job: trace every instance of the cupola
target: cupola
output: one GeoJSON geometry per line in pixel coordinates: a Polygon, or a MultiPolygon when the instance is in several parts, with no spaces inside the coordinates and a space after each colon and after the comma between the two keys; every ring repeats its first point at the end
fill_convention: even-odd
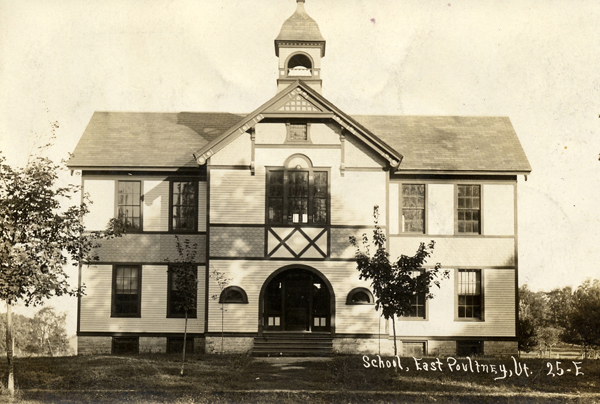
{"type": "Polygon", "coordinates": [[[303,0],[297,0],[297,8],[293,15],[285,21],[278,36],[275,40],[275,52],[279,59],[278,92],[299,78],[321,94],[321,79],[320,75],[321,65],[321,59],[325,54],[325,41],[320,32],[318,25],[306,12],[303,0]]]}

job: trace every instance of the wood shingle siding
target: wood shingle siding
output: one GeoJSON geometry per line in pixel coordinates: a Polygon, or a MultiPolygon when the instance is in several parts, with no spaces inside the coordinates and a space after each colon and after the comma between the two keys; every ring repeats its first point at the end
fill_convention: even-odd
{"type": "MultiPolygon", "coordinates": [[[[85,295],[81,297],[80,322],[80,332],[117,332],[182,333],[184,329],[184,320],[180,318],[167,318],[167,265],[143,265],[141,272],[141,318],[123,318],[111,317],[112,289],[112,281],[113,265],[96,265],[82,267],[82,281],[86,286],[85,295]]],[[[205,266],[198,266],[198,277],[200,281],[198,287],[198,297],[197,318],[188,320],[188,333],[202,333],[204,329],[204,293],[205,266]]]]}
{"type": "MultiPolygon", "coordinates": [[[[165,259],[174,260],[179,257],[177,249],[177,242],[175,234],[132,233],[130,234],[125,234],[120,237],[100,241],[101,246],[98,250],[98,255],[101,262],[153,263],[165,262],[165,259]]],[[[186,239],[198,245],[198,251],[196,255],[196,259],[198,263],[205,263],[206,259],[206,234],[186,234],[179,236],[182,243],[186,239]]]]}

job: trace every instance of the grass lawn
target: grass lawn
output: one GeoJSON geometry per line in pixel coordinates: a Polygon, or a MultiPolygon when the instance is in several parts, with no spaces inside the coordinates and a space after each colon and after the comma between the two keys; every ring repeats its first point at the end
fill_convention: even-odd
{"type": "MultiPolygon", "coordinates": [[[[448,365],[454,360],[446,358],[427,358],[416,364],[414,358],[401,358],[402,370],[373,367],[380,364],[377,357],[370,357],[368,369],[361,356],[339,356],[323,360],[279,358],[265,359],[242,356],[191,356],[186,365],[186,376],[179,377],[180,359],[178,355],[156,355],[66,357],[58,358],[16,358],[17,394],[13,400],[0,390],[0,402],[31,403],[59,402],[64,403],[96,402],[101,403],[123,402],[144,403],[172,402],[185,403],[271,402],[292,403],[308,402],[315,403],[403,402],[496,403],[600,403],[600,361],[588,360],[579,361],[576,368],[571,360],[562,360],[557,370],[556,360],[540,359],[520,359],[516,368],[512,358],[487,358],[469,362],[465,359],[457,359],[451,371],[448,365]]],[[[6,359],[0,360],[0,375],[2,383],[6,384],[6,359]]]]}

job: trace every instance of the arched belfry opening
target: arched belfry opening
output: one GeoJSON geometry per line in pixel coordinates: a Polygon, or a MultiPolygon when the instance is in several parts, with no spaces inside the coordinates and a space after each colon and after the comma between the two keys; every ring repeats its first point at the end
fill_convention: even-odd
{"type": "Polygon", "coordinates": [[[290,265],[275,272],[266,280],[261,290],[260,301],[260,320],[261,332],[332,332],[334,323],[335,302],[333,290],[330,283],[323,274],[313,268],[302,265],[290,265]]]}
{"type": "Polygon", "coordinates": [[[287,73],[288,77],[312,77],[312,61],[309,56],[299,53],[291,56],[287,63],[287,73]]]}

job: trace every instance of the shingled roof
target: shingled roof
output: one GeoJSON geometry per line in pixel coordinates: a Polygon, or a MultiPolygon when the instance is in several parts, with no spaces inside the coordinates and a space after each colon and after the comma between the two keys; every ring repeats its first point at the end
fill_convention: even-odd
{"type": "Polygon", "coordinates": [[[171,169],[191,167],[198,167],[192,153],[213,140],[246,116],[229,113],[192,113],[188,112],[172,113],[106,112],[95,112],[84,132],[68,164],[72,169],[143,168],[160,168],[171,169]]]}
{"type": "Polygon", "coordinates": [[[532,170],[515,131],[508,117],[489,117],[429,116],[382,116],[365,115],[352,117],[404,156],[398,172],[414,171],[419,172],[444,171],[457,172],[482,172],[527,173],[532,170]]]}
{"type": "MultiPolygon", "coordinates": [[[[452,172],[529,173],[531,168],[509,119],[505,117],[403,116],[358,115],[351,117],[404,157],[397,172],[452,172]]],[[[192,153],[208,144],[243,120],[246,114],[190,112],[169,113],[97,112],[92,117],[68,164],[72,169],[155,168],[173,169],[198,167],[192,153]]]]}

